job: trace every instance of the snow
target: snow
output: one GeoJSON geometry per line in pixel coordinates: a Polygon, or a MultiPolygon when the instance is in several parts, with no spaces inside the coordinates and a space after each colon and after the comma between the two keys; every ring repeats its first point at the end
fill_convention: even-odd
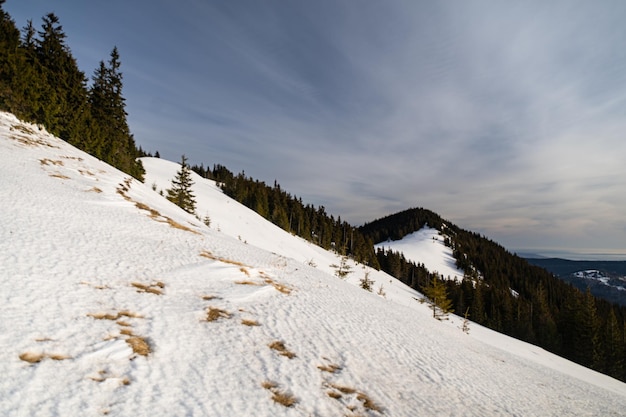
{"type": "Polygon", "coordinates": [[[431,318],[427,306],[416,301],[421,295],[383,273],[354,264],[347,281],[333,276],[337,256],[279,229],[221,193],[214,183],[194,176],[198,216],[210,215],[211,228],[163,198],[150,185],[164,190],[179,167],[172,162],[145,158],[146,184],[141,183],[40,130],[0,112],[0,283],[0,415],[15,416],[400,416],[433,415],[492,416],[511,415],[621,415],[626,405],[626,385],[531,346],[471,323],[469,336],[461,331],[459,317],[443,323],[431,318]],[[358,281],[369,271],[376,288],[384,284],[386,298],[358,288],[358,281]],[[290,408],[271,400],[283,391],[297,400],[290,408]],[[216,321],[207,321],[209,309],[223,311],[216,321]],[[283,341],[285,352],[268,347],[275,341],[283,341]],[[149,353],[136,348],[143,343],[149,353]]]}
{"type": "Polygon", "coordinates": [[[425,226],[419,230],[410,234],[399,240],[380,243],[374,246],[386,250],[390,250],[403,253],[406,259],[418,263],[422,263],[431,272],[436,272],[446,278],[454,279],[459,281],[463,279],[464,271],[456,267],[456,262],[453,256],[452,249],[448,247],[444,244],[444,237],[439,234],[438,230],[425,226]]]}

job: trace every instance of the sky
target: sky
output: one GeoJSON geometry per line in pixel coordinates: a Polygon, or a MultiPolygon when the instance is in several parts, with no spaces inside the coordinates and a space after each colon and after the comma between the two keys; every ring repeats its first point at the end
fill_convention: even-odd
{"type": "Polygon", "coordinates": [[[39,29],[44,14],[56,12],[67,36],[67,42],[80,67],[90,78],[100,60],[106,60],[115,45],[120,51],[129,124],[138,146],[177,162],[184,153],[192,164],[220,164],[270,184],[275,180],[286,190],[356,226],[411,207],[426,207],[465,229],[479,232],[513,251],[543,253],[562,251],[617,255],[626,260],[626,24],[626,1],[540,1],[510,2],[479,0],[438,2],[426,1],[324,0],[314,1],[150,1],[8,0],[3,7],[22,28],[30,18],[39,29]]]}

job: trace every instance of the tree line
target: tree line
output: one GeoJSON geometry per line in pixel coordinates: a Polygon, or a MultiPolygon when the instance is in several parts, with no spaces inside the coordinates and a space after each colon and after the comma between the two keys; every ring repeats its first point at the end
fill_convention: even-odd
{"type": "MultiPolygon", "coordinates": [[[[457,266],[466,273],[462,281],[445,280],[446,288],[454,310],[462,314],[467,311],[471,320],[494,330],[537,345],[580,364],[626,381],[626,308],[595,297],[588,290],[583,292],[541,268],[530,264],[525,260],[509,252],[498,244],[476,233],[464,230],[443,219],[431,211],[416,207],[364,225],[360,230],[377,243],[392,237],[397,240],[427,225],[438,229],[445,237],[445,242],[452,250],[457,266]]],[[[419,291],[423,292],[428,288],[431,275],[423,266],[406,260],[402,254],[391,252],[379,260],[382,269],[419,291]]]]}
{"type": "Polygon", "coordinates": [[[139,179],[143,178],[144,170],[137,158],[142,155],[142,150],[137,148],[127,123],[127,115],[122,90],[123,86],[119,51],[114,47],[107,62],[101,61],[93,74],[90,86],[84,73],[79,68],[66,41],[67,37],[57,16],[53,12],[44,16],[39,31],[30,19],[20,32],[9,14],[2,9],[5,0],[0,0],[0,109],[10,112],[21,119],[44,126],[46,130],[82,150],[139,179]]]}
{"type": "Polygon", "coordinates": [[[349,256],[358,262],[379,269],[378,261],[373,248],[373,242],[340,217],[335,218],[332,214],[328,214],[324,206],[316,207],[310,204],[304,204],[302,199],[287,193],[275,180],[273,186],[247,176],[244,171],[236,175],[222,165],[214,165],[212,171],[202,165],[195,165],[190,168],[200,176],[215,180],[227,195],[255,211],[260,215],[286,231],[310,241],[326,249],[334,250],[340,254],[349,256]]]}

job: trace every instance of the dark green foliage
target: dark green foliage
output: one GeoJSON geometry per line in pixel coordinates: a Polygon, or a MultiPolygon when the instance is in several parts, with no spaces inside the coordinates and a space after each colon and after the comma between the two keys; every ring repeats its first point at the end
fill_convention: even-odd
{"type": "Polygon", "coordinates": [[[91,113],[93,139],[86,145],[90,152],[106,162],[138,178],[143,177],[143,170],[137,159],[142,153],[136,147],[127,123],[125,107],[125,100],[122,95],[122,75],[120,71],[121,62],[116,46],[112,51],[107,65],[102,60],[93,77],[93,83],[89,93],[89,101],[91,113]]]}
{"type": "Polygon", "coordinates": [[[447,315],[454,312],[452,306],[452,302],[448,297],[446,286],[440,279],[435,276],[433,276],[429,285],[424,288],[424,294],[429,300],[430,305],[433,312],[433,317],[439,320],[443,320],[447,319],[447,315]]]}
{"type": "Polygon", "coordinates": [[[66,42],[66,37],[58,17],[52,12],[43,17],[41,29],[37,31],[30,20],[23,29],[22,37],[8,14],[0,9],[0,109],[11,112],[21,119],[43,125],[47,130],[83,150],[105,161],[138,179],[142,179],[144,171],[140,163],[136,159],[141,153],[136,147],[127,125],[122,94],[122,77],[119,71],[120,63],[118,51],[114,49],[107,67],[102,62],[94,77],[93,87],[88,89],[86,76],[79,68],[66,42]]]}
{"type": "Polygon", "coordinates": [[[172,181],[172,187],[167,190],[167,199],[171,201],[189,213],[195,213],[195,197],[192,191],[193,181],[191,177],[191,170],[187,164],[187,159],[183,154],[181,162],[181,168],[177,173],[176,177],[172,181]]]}

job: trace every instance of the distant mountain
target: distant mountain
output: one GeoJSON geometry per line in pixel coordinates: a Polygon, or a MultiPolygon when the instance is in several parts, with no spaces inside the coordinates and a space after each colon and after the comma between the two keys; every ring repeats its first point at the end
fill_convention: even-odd
{"type": "Polygon", "coordinates": [[[541,259],[531,258],[527,258],[528,262],[546,269],[565,281],[585,292],[588,287],[593,295],[619,305],[626,306],[626,261],[578,261],[555,258],[547,258],[541,259]]]}

